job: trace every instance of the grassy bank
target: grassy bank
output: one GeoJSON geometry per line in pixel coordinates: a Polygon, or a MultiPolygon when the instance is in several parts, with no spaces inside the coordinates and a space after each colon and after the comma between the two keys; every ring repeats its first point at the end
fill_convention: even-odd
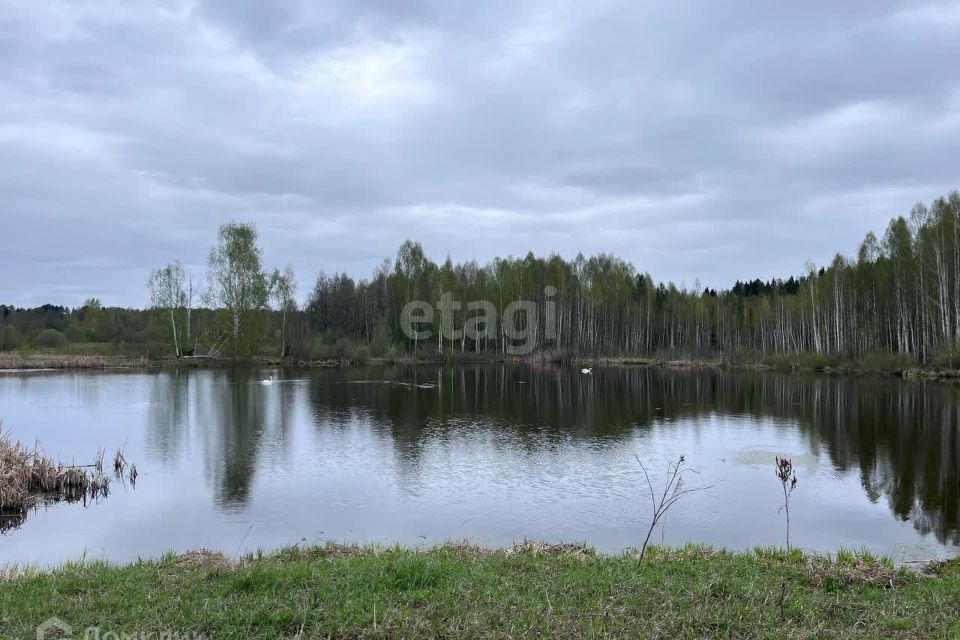
{"type": "Polygon", "coordinates": [[[106,368],[108,359],[102,356],[79,356],[55,354],[45,355],[21,355],[9,353],[0,354],[0,369],[30,370],[35,369],[91,369],[106,368]]]}
{"type": "MultiPolygon", "coordinates": [[[[30,354],[8,353],[0,353],[0,370],[24,371],[37,370],[80,370],[186,368],[203,368],[241,366],[255,367],[282,366],[327,367],[350,366],[362,364],[393,364],[393,362],[371,359],[365,362],[332,359],[303,361],[294,359],[281,359],[277,357],[261,356],[240,359],[218,358],[191,358],[103,355],[86,355],[55,353],[34,353],[30,354]]],[[[416,360],[411,360],[408,364],[416,364],[416,360]]]]}
{"type": "Polygon", "coordinates": [[[670,354],[654,356],[617,356],[590,358],[578,358],[575,362],[612,365],[655,366],[665,368],[699,368],[810,372],[855,375],[877,375],[890,377],[935,379],[947,381],[960,380],[960,371],[954,361],[935,361],[921,366],[912,358],[889,354],[864,356],[852,359],[805,353],[783,353],[779,354],[757,355],[739,354],[720,357],[701,357],[670,354]]]}
{"type": "Polygon", "coordinates": [[[198,368],[233,366],[291,366],[312,367],[450,365],[466,365],[504,363],[525,364],[535,366],[576,366],[609,365],[650,366],[668,368],[701,368],[814,372],[857,375],[875,375],[949,381],[960,381],[960,369],[955,359],[942,359],[920,366],[912,358],[889,354],[883,354],[847,359],[819,354],[793,353],[760,355],[756,354],[738,354],[714,357],[687,356],[680,354],[659,354],[651,356],[595,356],[545,353],[514,357],[487,353],[438,355],[427,353],[417,355],[411,354],[387,358],[382,357],[305,359],[259,356],[236,360],[224,358],[188,358],[56,353],[0,353],[0,370],[198,368]]]}
{"type": "MultiPolygon", "coordinates": [[[[252,358],[240,361],[225,359],[190,358],[180,359],[173,357],[155,358],[144,356],[102,355],[86,355],[51,353],[18,354],[14,353],[0,353],[0,370],[72,370],[174,368],[191,368],[218,367],[236,365],[263,366],[272,366],[292,363],[283,361],[278,358],[252,358]]],[[[316,364],[330,366],[330,362],[316,364]]]]}
{"type": "Polygon", "coordinates": [[[9,353],[0,353],[0,370],[5,369],[9,370],[76,369],[138,368],[150,366],[154,361],[145,357],[138,357],[107,355],[87,355],[52,353],[33,353],[29,354],[9,353]]]}
{"type": "Polygon", "coordinates": [[[200,634],[208,638],[421,638],[444,637],[489,638],[715,637],[760,638],[956,638],[960,633],[960,563],[946,563],[930,574],[894,569],[876,558],[842,554],[834,560],[774,550],[740,554],[690,547],[674,550],[652,549],[642,565],[632,555],[600,556],[581,546],[526,543],[510,550],[494,551],[450,545],[426,551],[330,546],[292,549],[233,562],[218,554],[199,552],[117,567],[101,563],[68,565],[51,572],[14,574],[0,580],[0,628],[9,638],[33,638],[38,623],[54,615],[72,625],[77,638],[90,626],[115,633],[200,634]]]}

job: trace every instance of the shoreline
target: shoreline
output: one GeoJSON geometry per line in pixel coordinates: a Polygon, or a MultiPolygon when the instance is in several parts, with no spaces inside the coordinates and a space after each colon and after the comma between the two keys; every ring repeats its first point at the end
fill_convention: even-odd
{"type": "Polygon", "coordinates": [[[550,544],[528,541],[506,549],[486,549],[463,543],[451,543],[426,549],[345,545],[293,546],[270,553],[255,552],[237,560],[205,549],[117,566],[99,561],[67,563],[49,571],[0,572],[0,608],[8,637],[34,637],[37,626],[53,615],[72,626],[75,638],[94,628],[104,633],[175,634],[193,638],[247,637],[270,638],[309,637],[499,637],[555,638],[560,637],[952,637],[960,631],[960,559],[931,564],[922,572],[898,568],[873,555],[843,552],[830,557],[772,548],[741,552],[690,545],[678,548],[650,547],[643,563],[633,554],[603,555],[582,544],[550,544]]]}
{"type": "Polygon", "coordinates": [[[151,358],[140,356],[50,354],[32,354],[25,356],[18,354],[0,353],[0,373],[77,371],[82,370],[142,370],[188,368],[266,367],[287,366],[305,368],[344,368],[368,366],[414,366],[504,364],[535,366],[594,366],[655,367],[665,369],[702,369],[791,373],[818,373],[832,375],[866,376],[951,382],[960,382],[960,369],[928,366],[896,367],[865,367],[854,364],[820,365],[786,364],[771,364],[760,361],[741,361],[707,358],[624,356],[577,356],[562,360],[547,355],[521,356],[466,356],[379,358],[372,357],[362,360],[340,359],[310,360],[285,359],[261,356],[242,359],[174,358],[151,358]]]}

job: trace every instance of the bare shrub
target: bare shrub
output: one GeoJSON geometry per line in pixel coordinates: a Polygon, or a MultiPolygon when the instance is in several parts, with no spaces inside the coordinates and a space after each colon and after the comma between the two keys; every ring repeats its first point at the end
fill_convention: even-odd
{"type": "Polygon", "coordinates": [[[708,489],[709,485],[690,488],[684,488],[684,474],[692,470],[683,468],[686,459],[682,454],[676,462],[667,462],[667,481],[659,497],[653,486],[646,468],[638,456],[636,458],[645,476],[653,509],[650,526],[640,551],[638,562],[643,561],[650,538],[656,526],[674,504],[685,495],[697,491],[708,489]]]}

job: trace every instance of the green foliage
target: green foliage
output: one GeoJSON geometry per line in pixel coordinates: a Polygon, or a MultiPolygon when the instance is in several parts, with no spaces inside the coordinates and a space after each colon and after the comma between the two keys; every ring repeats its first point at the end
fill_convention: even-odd
{"type": "Polygon", "coordinates": [[[23,342],[20,334],[16,327],[11,325],[5,325],[0,330],[0,351],[12,351],[20,348],[23,342]]]}
{"type": "Polygon", "coordinates": [[[397,346],[393,340],[391,330],[382,319],[376,326],[373,332],[369,347],[370,355],[374,357],[392,359],[398,357],[398,351],[397,346]]]}
{"type": "Polygon", "coordinates": [[[50,305],[28,310],[0,307],[0,321],[31,337],[46,329],[58,331],[74,343],[148,345],[169,341],[176,353],[187,343],[202,353],[231,356],[278,355],[309,359],[344,354],[349,358],[431,357],[481,353],[496,357],[510,354],[514,339],[509,336],[504,313],[512,303],[529,302],[536,313],[521,313],[512,319],[539,353],[663,359],[707,359],[730,364],[763,365],[791,369],[851,368],[880,371],[900,371],[916,367],[960,368],[960,191],[892,220],[883,235],[868,233],[854,260],[838,255],[824,268],[808,264],[802,277],[737,282],[726,291],[657,281],[625,260],[608,254],[565,259],[557,255],[496,258],[484,266],[475,262],[432,261],[419,243],[407,239],[392,262],[384,259],[369,278],[357,280],[347,274],[319,275],[302,311],[296,307],[294,273],[264,270],[256,229],[250,224],[223,224],[209,258],[206,306],[189,313],[182,268],[175,262],[153,273],[150,282],[153,313],[104,307],[95,297],[75,310],[50,305]],[[435,308],[441,298],[460,302],[448,315],[436,313],[431,338],[409,337],[402,331],[401,312],[409,301],[424,301],[435,308]],[[467,304],[478,300],[493,305],[495,323],[477,322],[481,309],[467,304]],[[472,322],[485,331],[466,339],[461,330],[472,322]]]}
{"type": "Polygon", "coordinates": [[[836,358],[832,358],[826,354],[805,352],[801,353],[791,352],[785,353],[775,353],[769,354],[762,359],[763,364],[774,368],[783,369],[823,370],[836,364],[836,358]]]}
{"type": "Polygon", "coordinates": [[[856,369],[864,371],[875,372],[899,372],[918,367],[918,362],[916,357],[908,354],[896,353],[872,353],[862,355],[855,359],[852,366],[856,369]]]}
{"type": "Polygon", "coordinates": [[[218,311],[216,316],[218,328],[226,335],[226,354],[236,357],[254,355],[264,335],[265,315],[261,312],[266,310],[276,283],[277,274],[268,274],[263,270],[256,228],[252,224],[227,223],[220,227],[217,243],[211,251],[208,262],[208,296],[211,303],[218,311]]]}
{"type": "MultiPolygon", "coordinates": [[[[360,341],[373,342],[372,330],[385,321],[392,330],[392,341],[412,351],[428,348],[423,337],[407,338],[398,331],[400,312],[408,301],[421,300],[433,305],[446,294],[463,303],[479,300],[492,301],[500,315],[512,301],[531,301],[540,315],[527,321],[541,350],[565,349],[577,354],[682,354],[689,357],[709,356],[728,361],[765,361],[776,367],[824,369],[864,357],[869,368],[879,366],[871,354],[898,353],[889,366],[902,366],[910,357],[922,363],[931,362],[934,354],[960,342],[960,193],[954,192],[929,206],[916,205],[908,220],[901,216],[892,220],[882,242],[872,233],[868,233],[854,261],[838,255],[825,267],[807,266],[806,275],[781,280],[737,282],[727,291],[657,282],[624,260],[607,254],[564,260],[558,256],[498,258],[483,267],[475,263],[431,262],[420,244],[408,240],[400,247],[393,268],[381,264],[370,279],[356,282],[346,274],[320,275],[306,306],[314,332],[331,332],[360,341]],[[546,313],[548,302],[556,313],[546,313]]],[[[509,353],[507,337],[497,331],[481,340],[467,341],[448,334],[431,342],[439,353],[474,351],[509,353]]],[[[454,311],[453,328],[462,328],[472,315],[465,305],[454,311]]],[[[434,337],[440,329],[434,321],[434,337]]]]}
{"type": "Polygon", "coordinates": [[[0,611],[4,612],[4,636],[34,637],[36,625],[54,613],[80,631],[95,626],[105,631],[156,635],[170,631],[216,638],[508,638],[713,638],[948,638],[960,635],[960,572],[946,569],[933,576],[917,576],[862,554],[833,559],[771,549],[741,554],[691,546],[675,549],[653,547],[640,567],[632,554],[604,556],[578,545],[525,544],[507,551],[487,551],[465,546],[445,546],[422,552],[407,549],[328,546],[284,549],[275,554],[254,554],[236,563],[216,554],[188,554],[116,567],[102,562],[71,564],[50,572],[33,572],[0,582],[0,611]]]}
{"type": "Polygon", "coordinates": [[[151,308],[159,311],[169,322],[171,341],[176,355],[181,355],[183,346],[187,346],[190,340],[186,327],[189,327],[189,296],[185,289],[186,283],[186,275],[179,261],[174,261],[164,267],[152,272],[147,284],[150,294],[151,308]]]}
{"type": "Polygon", "coordinates": [[[335,360],[343,362],[364,363],[371,357],[371,350],[369,345],[357,343],[347,338],[340,337],[328,342],[318,338],[300,353],[302,359],[314,361],[324,361],[335,360]]]}
{"type": "Polygon", "coordinates": [[[275,271],[272,277],[274,284],[273,296],[280,310],[281,318],[280,339],[281,343],[280,354],[282,358],[289,354],[287,338],[287,312],[297,312],[297,303],[295,298],[296,280],[294,272],[291,266],[287,265],[283,272],[275,271]]]}
{"type": "Polygon", "coordinates": [[[60,332],[55,329],[45,329],[36,336],[33,341],[34,346],[38,348],[53,349],[64,349],[68,343],[67,338],[60,332]]]}
{"type": "Polygon", "coordinates": [[[960,350],[953,348],[947,348],[935,354],[932,358],[931,363],[935,369],[951,369],[953,370],[960,369],[960,350]]]}

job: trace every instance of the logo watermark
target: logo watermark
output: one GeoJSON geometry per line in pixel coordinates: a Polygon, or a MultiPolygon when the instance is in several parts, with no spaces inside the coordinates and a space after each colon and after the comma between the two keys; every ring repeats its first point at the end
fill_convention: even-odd
{"type": "Polygon", "coordinates": [[[544,288],[544,300],[542,305],[532,300],[515,300],[508,303],[499,314],[496,304],[489,300],[476,300],[465,302],[455,299],[451,292],[443,293],[434,306],[424,300],[412,300],[403,307],[400,317],[401,329],[408,338],[417,342],[430,340],[434,335],[434,327],[439,323],[439,336],[446,341],[468,340],[477,343],[484,340],[504,340],[503,351],[512,355],[527,355],[533,352],[541,342],[557,340],[556,301],[557,288],[551,285],[544,288]]]}
{"type": "Polygon", "coordinates": [[[196,632],[182,632],[174,630],[156,631],[143,631],[115,629],[108,629],[98,626],[88,627],[75,634],[72,626],[57,617],[51,617],[41,623],[36,629],[36,640],[71,639],[94,640],[207,640],[207,636],[196,632]]]}

